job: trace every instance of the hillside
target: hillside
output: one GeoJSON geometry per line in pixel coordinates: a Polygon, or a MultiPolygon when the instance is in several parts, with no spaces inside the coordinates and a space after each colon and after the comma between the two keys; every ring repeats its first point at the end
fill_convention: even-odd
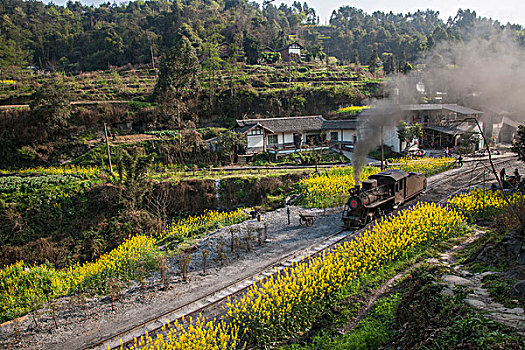
{"type": "MultiPolygon", "coordinates": [[[[175,103],[152,96],[157,79],[157,72],[152,70],[116,70],[64,75],[49,75],[25,74],[8,87],[0,91],[0,97],[5,105],[0,111],[0,136],[4,141],[4,147],[0,151],[0,168],[56,164],[71,160],[90,149],[93,139],[100,140],[105,122],[113,133],[126,134],[141,133],[162,129],[178,129],[183,122],[191,129],[197,127],[232,127],[237,119],[262,116],[266,117],[300,115],[332,114],[341,106],[363,104],[367,98],[381,95],[380,86],[381,74],[373,75],[364,67],[355,65],[338,66],[315,63],[291,63],[261,65],[240,65],[234,69],[219,68],[212,73],[201,71],[196,75],[197,83],[192,95],[185,97],[181,121],[176,118],[175,103]],[[58,119],[49,114],[58,113],[63,116],[58,119]],[[55,106],[62,106],[59,112],[55,106]]],[[[199,140],[217,136],[212,134],[202,134],[199,140]]],[[[192,158],[184,162],[205,160],[192,158]]],[[[197,148],[202,148],[202,141],[197,148]]]]}
{"type": "MultiPolygon", "coordinates": [[[[368,72],[368,68],[357,65],[340,66],[315,63],[306,63],[285,62],[276,64],[256,65],[242,65],[234,69],[218,68],[213,71],[213,75],[208,71],[201,71],[198,77],[199,83],[199,88],[208,100],[201,101],[209,103],[210,90],[214,100],[223,98],[223,94],[238,90],[256,95],[265,94],[270,96],[286,90],[292,91],[296,90],[304,92],[318,89],[343,88],[349,88],[366,94],[375,91],[375,86],[380,80],[381,74],[377,78],[368,72]]],[[[61,75],[58,77],[70,95],[71,101],[105,101],[126,100],[146,101],[150,99],[158,76],[157,71],[152,69],[135,69],[127,70],[123,68],[85,73],[61,75]]],[[[4,84],[3,88],[0,92],[0,103],[4,105],[12,104],[17,105],[30,103],[32,94],[43,84],[57,78],[50,74],[40,74],[24,71],[12,77],[8,84],[4,84]]]]}
{"type": "MultiPolygon", "coordinates": [[[[74,3],[61,6],[34,1],[10,0],[0,3],[0,106],[0,137],[5,147],[0,149],[0,167],[54,165],[69,161],[89,150],[87,140],[100,139],[104,124],[117,133],[141,133],[154,130],[205,127],[231,127],[237,119],[246,118],[322,114],[330,118],[339,107],[366,104],[365,99],[385,97],[379,84],[394,73],[409,73],[440,41],[460,42],[469,38],[473,29],[482,26],[493,32],[505,33],[523,43],[523,27],[514,25],[503,26],[496,21],[480,17],[468,10],[460,10],[456,17],[445,23],[431,10],[407,14],[366,13],[356,8],[345,6],[334,12],[329,26],[319,26],[314,8],[296,2],[292,6],[268,4],[262,7],[246,0],[210,1],[134,1],[119,5],[103,4],[97,8],[74,3]],[[192,52],[181,67],[192,66],[191,87],[171,85],[168,96],[154,89],[164,69],[179,58],[181,46],[192,52]],[[283,47],[295,41],[303,46],[301,62],[288,62],[271,50],[283,47]]],[[[185,77],[177,76],[170,81],[184,81],[185,77]]]]}
{"type": "Polygon", "coordinates": [[[357,8],[345,6],[335,10],[328,26],[319,26],[315,9],[296,1],[292,6],[267,4],[261,8],[257,3],[244,0],[131,1],[120,5],[107,3],[95,7],[82,5],[78,2],[69,2],[65,7],[38,1],[6,0],[0,4],[0,66],[5,77],[11,75],[13,68],[32,66],[53,71],[80,72],[99,70],[128,65],[152,65],[184,36],[189,39],[201,58],[207,55],[232,64],[232,58],[225,59],[222,44],[227,44],[230,52],[236,55],[235,59],[253,64],[258,62],[265,48],[278,49],[296,40],[305,47],[307,59],[324,59],[328,54],[345,63],[356,62],[368,63],[374,49],[380,58],[390,52],[403,70],[407,60],[413,63],[441,41],[460,41],[469,39],[473,28],[481,25],[500,31],[505,30],[523,42],[525,37],[522,26],[509,24],[503,25],[494,20],[478,17],[474,11],[460,9],[455,17],[446,22],[439,19],[437,11],[429,10],[405,14],[384,13],[379,11],[369,14],[357,8]]]}

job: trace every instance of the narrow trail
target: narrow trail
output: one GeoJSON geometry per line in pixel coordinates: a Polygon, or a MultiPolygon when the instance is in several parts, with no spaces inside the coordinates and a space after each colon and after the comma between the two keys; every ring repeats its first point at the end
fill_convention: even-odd
{"type": "Polygon", "coordinates": [[[467,288],[470,292],[465,299],[464,302],[470,306],[482,312],[487,316],[495,321],[514,329],[521,335],[525,335],[525,314],[524,309],[519,307],[513,308],[508,308],[501,304],[494,301],[490,295],[489,291],[483,287],[483,278],[488,275],[497,274],[497,272],[474,273],[466,269],[460,265],[456,265],[457,261],[455,257],[456,253],[462,250],[486,233],[485,232],[474,228],[474,234],[466,238],[460,243],[440,254],[439,258],[430,258],[415,264],[404,270],[385,282],[378,288],[363,302],[363,306],[359,310],[357,316],[351,319],[340,331],[341,334],[347,334],[356,327],[363,318],[367,316],[376,301],[389,293],[393,288],[395,283],[419,266],[424,263],[430,263],[436,265],[444,266],[450,269],[451,273],[442,276],[442,280],[447,286],[442,290],[441,294],[453,296],[454,290],[458,285],[467,288]]]}
{"type": "Polygon", "coordinates": [[[365,300],[362,307],[359,308],[358,313],[355,317],[350,320],[339,332],[341,334],[346,334],[356,327],[363,318],[366,317],[369,312],[377,300],[381,298],[390,292],[394,286],[394,284],[406,275],[410,273],[413,269],[422,264],[418,263],[398,273],[393,277],[386,281],[367,298],[365,300]]]}
{"type": "MultiPolygon", "coordinates": [[[[500,272],[494,272],[474,273],[460,265],[455,265],[456,261],[454,253],[461,248],[454,250],[452,249],[442,254],[439,260],[439,263],[451,269],[455,273],[442,276],[442,280],[447,284],[447,288],[441,293],[452,295],[454,290],[457,286],[467,287],[470,292],[464,300],[470,306],[485,313],[487,316],[495,321],[515,329],[520,335],[525,335],[525,313],[524,309],[520,307],[512,308],[506,308],[503,304],[495,302],[490,295],[489,291],[483,287],[483,278],[489,275],[498,274],[500,272]]],[[[486,232],[475,229],[474,239],[482,236],[486,232]]],[[[471,240],[468,244],[474,240],[471,240]]]]}

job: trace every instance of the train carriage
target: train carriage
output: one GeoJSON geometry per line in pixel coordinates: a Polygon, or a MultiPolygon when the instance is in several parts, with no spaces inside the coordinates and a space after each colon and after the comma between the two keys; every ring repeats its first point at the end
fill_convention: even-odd
{"type": "Polygon", "coordinates": [[[423,174],[411,172],[410,173],[400,170],[388,170],[370,176],[367,180],[363,181],[361,187],[357,185],[350,190],[350,198],[344,207],[342,220],[345,228],[359,227],[365,225],[377,217],[395,208],[418,195],[426,189],[427,181],[423,174]]]}

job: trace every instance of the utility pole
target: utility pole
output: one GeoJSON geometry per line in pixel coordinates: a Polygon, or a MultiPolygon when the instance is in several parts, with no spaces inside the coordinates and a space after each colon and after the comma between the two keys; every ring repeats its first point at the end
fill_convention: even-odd
{"type": "Polygon", "coordinates": [[[384,169],[384,148],[383,131],[383,126],[380,127],[381,139],[381,171],[385,170],[384,169]]]}
{"type": "Polygon", "coordinates": [[[111,175],[113,172],[113,170],[111,160],[111,155],[109,145],[109,143],[107,131],[107,125],[108,124],[104,123],[104,131],[106,144],[108,159],[110,170],[111,175]]]}
{"type": "Polygon", "coordinates": [[[153,47],[154,46],[150,45],[150,51],[151,55],[152,65],[153,70],[155,70],[155,63],[153,51],[153,47]]]}
{"type": "Polygon", "coordinates": [[[485,201],[486,181],[486,170],[484,167],[483,174],[483,207],[482,214],[484,217],[485,213],[485,201]]]}
{"type": "Polygon", "coordinates": [[[208,71],[209,79],[209,102],[210,108],[212,105],[212,77],[213,65],[211,55],[211,47],[210,45],[208,52],[209,68],[209,73],[208,71]]]}

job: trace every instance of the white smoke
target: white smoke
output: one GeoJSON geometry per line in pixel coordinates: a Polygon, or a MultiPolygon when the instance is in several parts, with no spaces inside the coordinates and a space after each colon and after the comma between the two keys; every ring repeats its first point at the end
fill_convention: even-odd
{"type": "Polygon", "coordinates": [[[383,87],[388,91],[399,90],[398,94],[372,104],[373,108],[366,114],[358,132],[359,140],[356,144],[353,156],[354,174],[357,183],[362,168],[366,162],[366,155],[380,144],[378,128],[382,125],[387,126],[397,125],[403,116],[401,113],[394,113],[397,103],[405,104],[422,103],[429,101],[443,103],[455,103],[480,110],[488,117],[491,113],[504,111],[509,112],[517,122],[525,122],[525,49],[518,42],[512,33],[485,27],[478,27],[472,31],[471,39],[466,42],[444,42],[437,46],[424,60],[424,69],[414,70],[411,74],[393,79],[383,87]],[[421,92],[422,83],[424,87],[424,96],[421,92]],[[441,97],[442,101],[435,98],[441,97]]]}

